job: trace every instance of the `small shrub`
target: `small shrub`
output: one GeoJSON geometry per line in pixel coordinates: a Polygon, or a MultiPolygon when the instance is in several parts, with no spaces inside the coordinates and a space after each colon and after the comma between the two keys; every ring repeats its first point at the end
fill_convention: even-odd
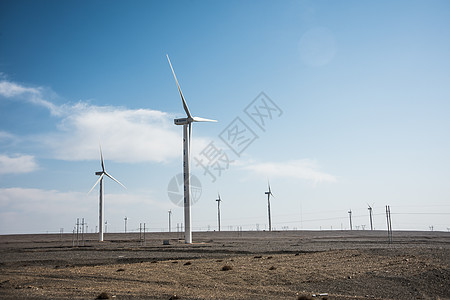
{"type": "Polygon", "coordinates": [[[232,267],[228,265],[224,265],[221,270],[223,271],[227,271],[232,270],[232,267]]]}
{"type": "Polygon", "coordinates": [[[268,269],[271,270],[276,270],[276,267],[272,266],[268,269]]]}
{"type": "Polygon", "coordinates": [[[122,268],[119,269],[118,268],[116,272],[122,272],[126,270],[122,268]]]}
{"type": "Polygon", "coordinates": [[[301,295],[296,299],[299,300],[312,300],[312,297],[305,295],[301,295]]]}
{"type": "Polygon", "coordinates": [[[187,262],[183,265],[188,266],[186,265],[191,265],[193,263],[189,262],[187,262]]]}
{"type": "Polygon", "coordinates": [[[111,297],[108,293],[104,292],[102,292],[102,293],[98,295],[96,299],[111,299],[111,297]]]}

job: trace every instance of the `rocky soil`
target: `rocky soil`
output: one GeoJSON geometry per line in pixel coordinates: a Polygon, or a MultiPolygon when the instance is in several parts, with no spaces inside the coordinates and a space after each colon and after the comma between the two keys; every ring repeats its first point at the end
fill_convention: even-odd
{"type": "Polygon", "coordinates": [[[104,243],[95,242],[96,235],[88,234],[84,242],[72,240],[72,235],[34,235],[0,236],[0,299],[95,299],[102,293],[104,298],[117,299],[298,299],[412,299],[450,299],[450,234],[443,232],[394,232],[394,244],[388,244],[385,232],[371,231],[290,231],[286,232],[214,232],[194,233],[194,244],[186,245],[179,239],[179,233],[147,233],[145,242],[139,238],[139,234],[108,234],[104,243]],[[164,240],[169,241],[169,245],[163,245],[164,240]]]}

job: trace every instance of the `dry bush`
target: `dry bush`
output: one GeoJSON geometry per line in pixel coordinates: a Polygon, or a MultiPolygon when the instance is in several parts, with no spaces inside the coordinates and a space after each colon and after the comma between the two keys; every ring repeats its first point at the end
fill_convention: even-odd
{"type": "Polygon", "coordinates": [[[228,265],[224,265],[221,270],[223,271],[227,271],[232,270],[232,267],[228,265]]]}
{"type": "Polygon", "coordinates": [[[111,299],[111,297],[108,293],[104,292],[102,292],[102,293],[98,295],[96,299],[111,299]]]}

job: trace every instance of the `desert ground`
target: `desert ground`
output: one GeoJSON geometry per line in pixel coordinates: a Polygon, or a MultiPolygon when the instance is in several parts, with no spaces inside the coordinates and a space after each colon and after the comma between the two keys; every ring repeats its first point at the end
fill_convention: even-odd
{"type": "Polygon", "coordinates": [[[355,231],[193,232],[194,244],[185,245],[180,233],[147,233],[145,239],[138,233],[106,233],[104,242],[97,242],[97,234],[87,234],[77,243],[72,234],[20,235],[0,235],[0,299],[243,299],[450,299],[450,232],[393,232],[393,244],[388,243],[387,233],[383,231],[353,230],[355,231]]]}

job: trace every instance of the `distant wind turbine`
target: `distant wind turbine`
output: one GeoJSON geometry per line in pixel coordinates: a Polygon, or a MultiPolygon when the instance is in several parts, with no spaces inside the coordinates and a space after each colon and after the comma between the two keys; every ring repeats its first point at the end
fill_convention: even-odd
{"type": "Polygon", "coordinates": [[[272,231],[271,218],[270,200],[270,196],[274,197],[271,191],[270,184],[268,181],[268,191],[264,193],[268,196],[268,213],[269,227],[269,231],[272,231]]]}
{"type": "Polygon", "coordinates": [[[126,189],[126,187],[116,179],[106,172],[103,158],[101,146],[100,147],[101,161],[102,171],[96,172],[94,173],[99,176],[101,176],[100,177],[88,193],[88,194],[94,189],[96,185],[100,182],[99,195],[99,241],[103,241],[103,230],[104,226],[103,219],[103,201],[104,197],[103,190],[103,179],[105,175],[111,179],[119,184],[126,189]]]}
{"type": "Polygon", "coordinates": [[[370,226],[372,231],[373,229],[373,224],[372,219],[373,211],[373,207],[372,209],[373,203],[371,207],[369,204],[367,204],[368,206],[370,221],[370,226]]]}
{"type": "Polygon", "coordinates": [[[220,197],[220,194],[218,194],[218,199],[216,199],[218,206],[218,231],[221,231],[221,227],[220,216],[221,218],[220,209],[220,202],[222,201],[220,197]]]}
{"type": "Polygon", "coordinates": [[[192,126],[192,122],[217,122],[216,120],[212,120],[198,117],[193,117],[190,112],[180,87],[170,60],[168,55],[166,55],[170,66],[179,91],[182,102],[183,107],[187,116],[186,118],[174,119],[175,125],[183,125],[183,165],[184,187],[184,209],[185,231],[185,243],[189,244],[192,243],[191,218],[190,183],[190,149],[192,126]]]}

